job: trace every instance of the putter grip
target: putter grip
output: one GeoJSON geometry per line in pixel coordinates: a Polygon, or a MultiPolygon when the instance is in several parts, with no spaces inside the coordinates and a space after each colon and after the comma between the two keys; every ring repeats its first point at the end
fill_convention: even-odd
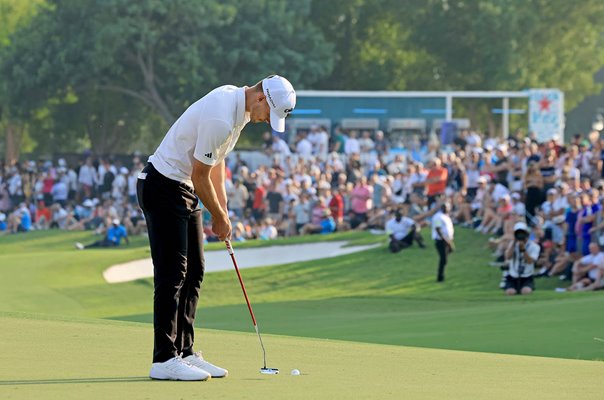
{"type": "Polygon", "coordinates": [[[225,243],[227,250],[230,255],[233,255],[234,253],[233,248],[232,248],[230,240],[226,240],[225,243]]]}

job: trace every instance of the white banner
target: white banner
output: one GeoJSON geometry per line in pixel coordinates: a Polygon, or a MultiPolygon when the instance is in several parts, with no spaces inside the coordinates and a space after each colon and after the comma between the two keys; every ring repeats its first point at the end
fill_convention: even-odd
{"type": "Polygon", "coordinates": [[[563,142],[564,126],[564,95],[559,89],[529,89],[529,132],[535,134],[538,141],[543,142],[555,139],[559,142],[563,142]]]}

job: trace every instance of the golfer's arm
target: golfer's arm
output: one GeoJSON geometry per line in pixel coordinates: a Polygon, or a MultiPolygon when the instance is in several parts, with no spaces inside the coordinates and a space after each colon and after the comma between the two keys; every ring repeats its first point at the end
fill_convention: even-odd
{"type": "Polygon", "coordinates": [[[210,174],[210,178],[217,196],[218,202],[222,208],[226,212],[227,210],[227,197],[225,185],[226,176],[225,167],[225,162],[224,160],[212,167],[210,174]]]}
{"type": "Polygon", "coordinates": [[[197,160],[194,160],[193,164],[192,179],[195,191],[200,200],[214,218],[222,217],[226,218],[226,195],[224,192],[224,183],[222,183],[222,192],[224,199],[225,207],[223,208],[219,200],[211,175],[214,166],[204,164],[197,160]]]}

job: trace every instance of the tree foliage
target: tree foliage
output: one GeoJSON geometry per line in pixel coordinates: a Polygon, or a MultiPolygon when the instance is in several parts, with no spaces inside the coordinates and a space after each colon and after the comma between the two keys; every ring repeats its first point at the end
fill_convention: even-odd
{"type": "Polygon", "coordinates": [[[22,121],[34,126],[41,146],[51,150],[47,137],[77,145],[85,132],[88,144],[103,151],[124,148],[125,143],[135,141],[144,127],[157,130],[158,137],[187,106],[214,87],[227,83],[239,85],[252,84],[272,72],[286,75],[297,88],[384,90],[520,90],[532,87],[558,87],[566,93],[567,110],[600,89],[592,77],[604,64],[604,31],[600,21],[604,8],[602,0],[475,0],[253,0],[57,0],[37,1],[0,0],[0,121],[22,121]]]}

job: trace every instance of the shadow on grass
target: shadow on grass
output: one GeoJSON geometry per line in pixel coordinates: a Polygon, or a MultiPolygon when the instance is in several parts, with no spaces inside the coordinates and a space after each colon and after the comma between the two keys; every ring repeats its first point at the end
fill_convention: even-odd
{"type": "Polygon", "coordinates": [[[64,384],[82,384],[80,383],[88,384],[92,383],[135,382],[147,382],[152,380],[146,376],[142,376],[140,377],[118,377],[96,378],[76,378],[54,379],[43,379],[21,380],[0,380],[0,386],[37,385],[64,384]]]}

